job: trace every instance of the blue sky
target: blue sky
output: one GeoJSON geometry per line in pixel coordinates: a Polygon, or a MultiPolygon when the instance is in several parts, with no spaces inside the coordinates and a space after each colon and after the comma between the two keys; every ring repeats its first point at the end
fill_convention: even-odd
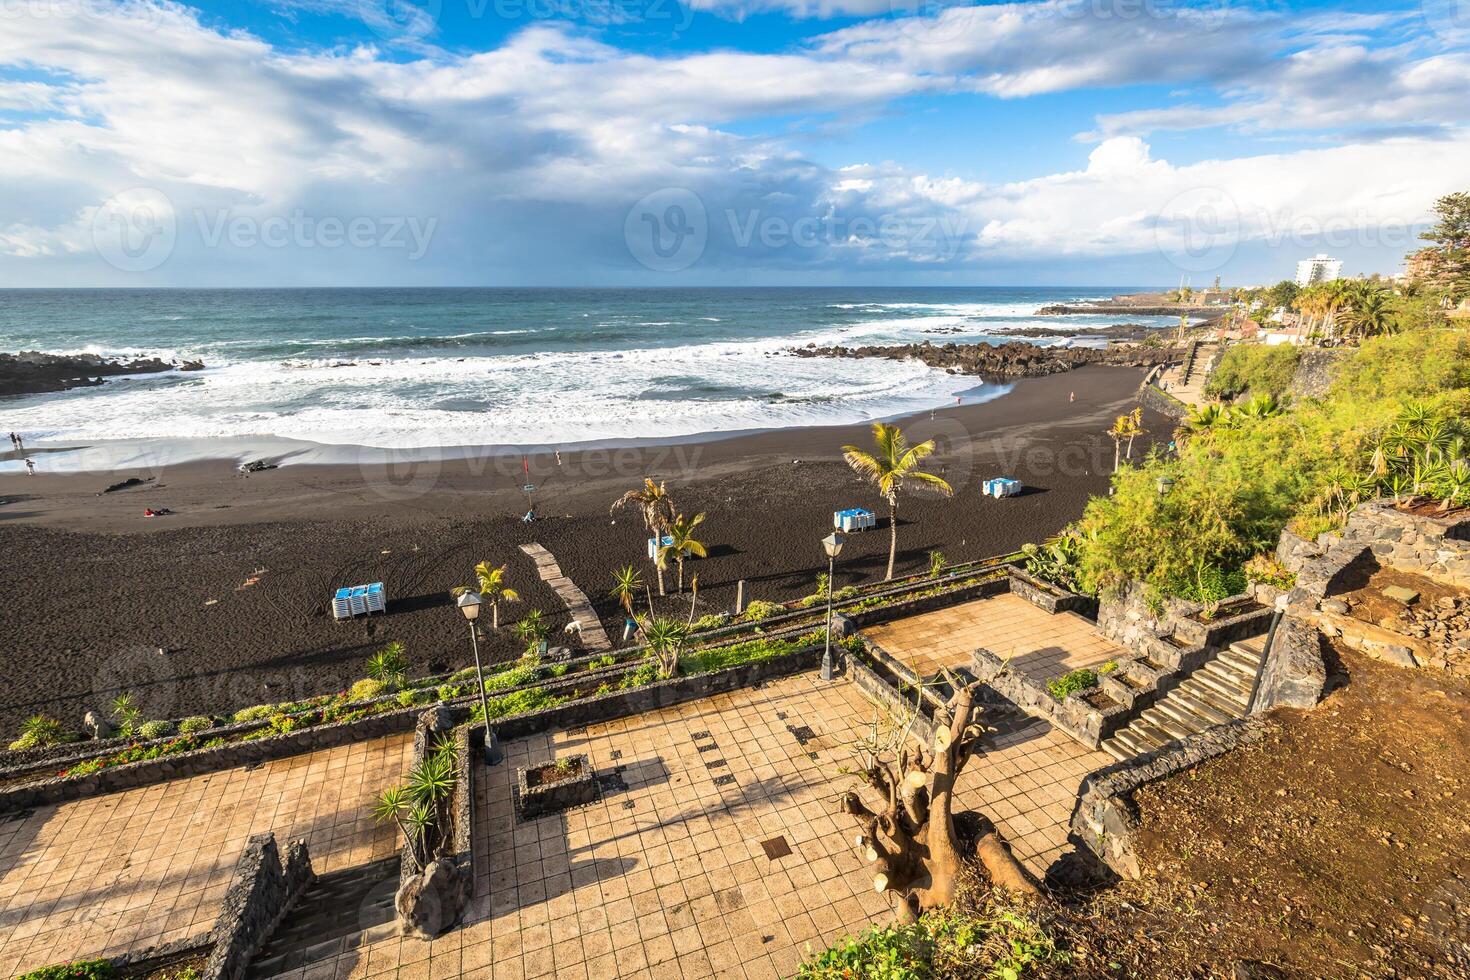
{"type": "Polygon", "coordinates": [[[55,285],[1050,283],[1268,281],[1289,275],[1297,259],[1321,250],[1344,258],[1346,272],[1395,272],[1438,195],[1470,186],[1470,2],[1291,4],[1237,0],[1074,0],[950,6],[918,0],[268,0],[182,4],[139,0],[31,0],[6,6],[0,40],[0,286],[55,285]]]}

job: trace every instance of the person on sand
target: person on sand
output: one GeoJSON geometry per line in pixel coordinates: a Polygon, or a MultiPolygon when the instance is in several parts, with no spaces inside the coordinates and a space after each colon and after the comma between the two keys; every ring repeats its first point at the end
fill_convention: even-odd
{"type": "Polygon", "coordinates": [[[33,460],[28,457],[25,461],[28,476],[33,476],[35,471],[35,465],[33,460]]]}
{"type": "Polygon", "coordinates": [[[1069,402],[1075,402],[1075,391],[1071,391],[1069,394],[1069,402]]]}
{"type": "Polygon", "coordinates": [[[13,431],[9,433],[9,437],[12,444],[12,449],[18,449],[18,437],[13,431]]]}

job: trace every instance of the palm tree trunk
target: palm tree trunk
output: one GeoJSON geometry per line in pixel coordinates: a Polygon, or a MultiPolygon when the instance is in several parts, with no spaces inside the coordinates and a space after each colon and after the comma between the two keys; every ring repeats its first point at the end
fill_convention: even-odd
{"type": "Polygon", "coordinates": [[[676,559],[677,569],[677,587],[676,594],[682,594],[683,588],[683,579],[684,561],[681,555],[676,559]]]}
{"type": "Polygon", "coordinates": [[[892,580],[896,556],[897,532],[896,514],[897,510],[897,496],[890,496],[888,500],[890,507],[890,546],[885,581],[892,580]]]}
{"type": "Polygon", "coordinates": [[[1118,470],[1120,464],[1121,444],[1119,440],[1115,439],[1115,452],[1114,473],[1118,470]]]}
{"type": "Polygon", "coordinates": [[[498,632],[498,600],[492,599],[491,603],[492,609],[492,629],[498,632]]]}
{"type": "Polygon", "coordinates": [[[663,566],[655,560],[655,567],[660,597],[666,596],[666,591],[663,566]]]}

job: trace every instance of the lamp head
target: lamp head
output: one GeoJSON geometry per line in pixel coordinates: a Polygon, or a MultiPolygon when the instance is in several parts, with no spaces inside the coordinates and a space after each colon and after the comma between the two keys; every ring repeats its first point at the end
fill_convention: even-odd
{"type": "Polygon", "coordinates": [[[841,552],[845,539],[844,535],[838,531],[834,531],[823,539],[822,543],[828,557],[835,559],[841,552]]]}
{"type": "Polygon", "coordinates": [[[483,600],[479,592],[467,591],[458,597],[456,604],[467,620],[474,621],[477,617],[483,600]]]}

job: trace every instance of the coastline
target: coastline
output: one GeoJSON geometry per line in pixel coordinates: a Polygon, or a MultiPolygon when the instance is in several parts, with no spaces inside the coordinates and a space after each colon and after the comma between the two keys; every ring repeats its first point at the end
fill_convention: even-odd
{"type": "MultiPolygon", "coordinates": [[[[539,521],[521,522],[528,503],[519,453],[427,460],[364,459],[361,463],[297,464],[242,477],[228,459],[166,466],[149,482],[100,496],[98,491],[135,473],[0,475],[0,539],[10,560],[0,568],[0,620],[18,653],[0,665],[0,732],[41,710],[68,720],[131,689],[154,715],[212,712],[339,689],[360,675],[363,658],[389,641],[403,642],[416,673],[469,660],[462,626],[447,596],[479,560],[509,563],[509,578],[526,601],[503,612],[506,621],[539,607],[559,631],[566,612],[517,546],[534,541],[549,549],[616,636],[621,615],[606,594],[613,568],[632,563],[652,582],[644,551],[646,534],[636,513],[608,514],[611,502],[646,476],[665,479],[684,513],[705,512],[710,557],[688,565],[700,578],[697,614],[733,607],[736,582],[746,580],[746,599],[790,599],[810,592],[833,509],[865,505],[879,514],[877,533],[853,535],[838,564],[838,585],[881,577],[888,540],[883,502],[840,461],[841,444],[869,442],[866,424],[773,430],[713,439],[575,450],[528,457],[539,521]],[[370,581],[388,583],[390,615],[339,624],[325,610],[333,588],[370,581]],[[144,508],[171,510],[167,517],[145,518],[144,508]]],[[[1046,537],[1079,515],[1088,496],[1106,489],[1114,449],[1103,432],[1115,416],[1133,407],[1142,370],[1092,366],[1018,383],[995,400],[907,416],[902,422],[913,440],[933,437],[941,444],[931,467],[957,486],[955,498],[907,493],[900,508],[899,572],[922,568],[935,548],[953,562],[985,557],[1046,537]],[[998,474],[1019,478],[1030,488],[1024,496],[999,501],[979,496],[978,481],[998,474]]],[[[504,629],[481,646],[492,659],[516,656],[519,648],[504,629]]],[[[667,599],[659,611],[686,617],[692,607],[688,596],[667,599]]],[[[1148,429],[1166,435],[1169,421],[1146,414],[1148,429]]]]}

